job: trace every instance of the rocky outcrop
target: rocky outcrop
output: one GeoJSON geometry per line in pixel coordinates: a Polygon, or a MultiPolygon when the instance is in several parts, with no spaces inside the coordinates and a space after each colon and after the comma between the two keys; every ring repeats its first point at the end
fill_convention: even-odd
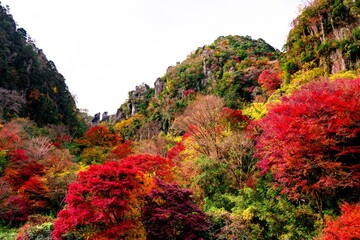
{"type": "Polygon", "coordinates": [[[287,59],[285,66],[287,66],[291,75],[299,70],[309,70],[312,68],[321,68],[327,73],[336,73],[347,70],[354,70],[358,67],[360,52],[359,42],[360,38],[360,31],[359,27],[360,21],[360,5],[355,1],[338,1],[325,0],[321,1],[312,1],[293,22],[293,27],[289,34],[287,43],[284,48],[285,54],[283,60],[287,59]]]}
{"type": "Polygon", "coordinates": [[[143,83],[142,85],[138,86],[136,86],[135,90],[129,92],[128,95],[128,100],[123,104],[121,106],[117,111],[116,115],[115,116],[115,121],[120,121],[123,119],[129,118],[139,112],[144,111],[148,103],[152,90],[147,84],[143,83]]]}
{"type": "Polygon", "coordinates": [[[339,49],[336,49],[336,50],[330,53],[331,65],[331,73],[334,74],[340,72],[344,70],[346,70],[346,64],[345,59],[343,56],[343,55],[339,49]]]}
{"type": "Polygon", "coordinates": [[[158,99],[159,95],[163,90],[164,89],[164,85],[165,85],[162,79],[161,78],[157,78],[155,82],[154,83],[155,94],[155,98],[158,99]]]}
{"type": "Polygon", "coordinates": [[[91,124],[92,126],[96,126],[100,121],[100,112],[95,114],[93,120],[92,118],[91,124]]]}

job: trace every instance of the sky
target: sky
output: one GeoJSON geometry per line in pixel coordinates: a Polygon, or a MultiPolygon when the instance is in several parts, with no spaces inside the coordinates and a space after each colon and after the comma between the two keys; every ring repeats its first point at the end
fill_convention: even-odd
{"type": "Polygon", "coordinates": [[[8,5],[12,15],[18,26],[24,28],[30,37],[34,40],[37,47],[43,50],[48,59],[54,62],[58,70],[65,78],[70,91],[76,97],[77,107],[81,109],[87,109],[90,115],[106,111],[113,114],[128,97],[128,92],[134,90],[136,86],[145,83],[152,87],[156,79],[164,75],[167,68],[185,60],[188,55],[199,47],[213,43],[219,36],[238,35],[243,36],[248,35],[255,39],[261,38],[274,47],[281,50],[286,40],[288,33],[291,28],[291,22],[298,14],[298,8],[303,1],[299,0],[141,0],[106,0],[102,1],[90,0],[1,0],[2,5],[8,5]]]}

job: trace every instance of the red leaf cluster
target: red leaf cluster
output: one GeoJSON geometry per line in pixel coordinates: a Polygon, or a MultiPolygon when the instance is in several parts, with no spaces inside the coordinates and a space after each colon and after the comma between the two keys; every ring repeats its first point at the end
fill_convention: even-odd
{"type": "Polygon", "coordinates": [[[185,96],[191,95],[196,93],[195,92],[193,89],[188,89],[190,90],[186,90],[184,93],[184,97],[185,96]]]}
{"type": "Polygon", "coordinates": [[[345,240],[360,239],[360,203],[352,205],[345,203],[341,207],[341,216],[335,219],[330,219],[326,221],[326,226],[320,239],[323,240],[339,240],[337,239],[345,240]]]}
{"type": "Polygon", "coordinates": [[[12,151],[8,154],[12,162],[26,162],[28,161],[28,157],[25,150],[21,149],[18,149],[18,148],[13,151],[12,151]]]}
{"type": "Polygon", "coordinates": [[[99,125],[97,126],[91,127],[83,136],[81,139],[77,139],[78,143],[89,147],[90,146],[100,146],[113,147],[121,143],[121,138],[118,134],[114,133],[111,133],[109,129],[108,128],[104,126],[99,125]]]}
{"type": "Polygon", "coordinates": [[[58,136],[54,142],[53,141],[53,146],[57,147],[58,148],[64,148],[64,144],[65,145],[71,142],[71,137],[68,135],[64,134],[59,136],[58,136]]]}
{"type": "Polygon", "coordinates": [[[132,164],[125,164],[117,162],[108,162],[103,165],[93,165],[86,171],[79,174],[78,180],[70,185],[67,197],[66,196],[67,209],[60,211],[57,219],[54,224],[54,228],[53,235],[54,239],[61,239],[62,235],[68,232],[81,232],[83,226],[92,226],[91,230],[95,235],[99,232],[103,233],[105,230],[109,233],[119,231],[118,226],[121,226],[121,231],[117,233],[120,237],[126,229],[130,228],[133,222],[125,219],[125,213],[129,208],[128,201],[132,189],[140,187],[140,183],[137,178],[138,170],[136,166],[132,164]]]}
{"type": "Polygon", "coordinates": [[[0,149],[13,149],[17,148],[23,144],[20,134],[21,131],[19,126],[14,123],[11,123],[11,122],[7,124],[0,129],[0,149]]]}
{"type": "Polygon", "coordinates": [[[222,114],[223,125],[228,126],[232,129],[237,130],[242,129],[248,125],[250,121],[250,120],[247,116],[243,114],[241,110],[236,109],[232,109],[225,107],[224,107],[221,112],[222,114]]]}
{"type": "Polygon", "coordinates": [[[181,142],[177,142],[175,146],[170,149],[169,150],[167,156],[167,158],[172,161],[173,161],[178,157],[181,152],[185,150],[185,147],[183,143],[181,142]]]}
{"type": "MultiPolygon", "coordinates": [[[[74,179],[77,166],[73,161],[73,158],[67,149],[55,149],[49,138],[42,136],[37,136],[41,131],[37,128],[33,122],[25,119],[17,118],[0,126],[0,148],[2,150],[0,185],[0,218],[3,224],[7,224],[10,226],[17,226],[27,219],[28,215],[39,214],[47,214],[51,211],[57,211],[62,207],[68,183],[74,179]]],[[[60,134],[56,134],[58,143],[65,143],[70,141],[70,138],[62,132],[56,131],[60,134]]],[[[47,131],[53,131],[50,125],[47,131]]]]}
{"type": "Polygon", "coordinates": [[[11,184],[12,188],[16,191],[24,184],[33,176],[37,175],[39,176],[44,174],[44,165],[34,160],[30,160],[28,159],[25,151],[20,149],[16,149],[12,155],[11,153],[11,160],[4,172],[4,179],[11,184]]]}
{"type": "Polygon", "coordinates": [[[153,177],[157,177],[168,182],[170,182],[174,180],[173,178],[173,174],[172,169],[174,165],[171,160],[165,158],[157,155],[143,154],[139,154],[135,155],[131,155],[119,161],[123,164],[135,165],[140,172],[145,173],[150,173],[153,177]]]}
{"type": "Polygon", "coordinates": [[[28,213],[26,203],[22,198],[16,195],[14,191],[12,191],[11,185],[6,181],[4,179],[0,178],[0,219],[5,222],[7,222],[11,227],[14,223],[14,225],[19,222],[26,220],[28,213]]]}
{"type": "Polygon", "coordinates": [[[46,210],[49,208],[49,189],[46,185],[46,179],[39,176],[35,175],[25,182],[25,184],[21,186],[18,191],[18,195],[25,201],[28,208],[32,210],[32,211],[39,212],[46,210]]]}
{"type": "Polygon", "coordinates": [[[130,140],[126,140],[125,142],[120,144],[113,149],[112,152],[113,157],[118,158],[116,159],[121,159],[131,154],[132,154],[132,142],[130,140]]]}
{"type": "Polygon", "coordinates": [[[280,85],[282,81],[280,73],[280,71],[276,69],[272,70],[265,70],[259,75],[258,82],[263,88],[268,91],[273,91],[277,89],[280,85]]]}
{"type": "Polygon", "coordinates": [[[266,117],[258,123],[263,131],[257,138],[257,155],[260,159],[258,166],[263,173],[270,170],[275,180],[284,186],[284,193],[295,199],[304,194],[320,195],[324,194],[335,194],[334,190],[341,188],[360,188],[360,151],[359,147],[360,137],[360,79],[352,80],[323,81],[312,83],[294,93],[291,97],[282,99],[282,103],[272,108],[266,117]]]}

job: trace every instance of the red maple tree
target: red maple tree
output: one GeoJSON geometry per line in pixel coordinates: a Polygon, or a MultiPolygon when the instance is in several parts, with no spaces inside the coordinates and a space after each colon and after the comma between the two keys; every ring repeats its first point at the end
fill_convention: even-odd
{"type": "Polygon", "coordinates": [[[115,238],[124,234],[134,224],[133,219],[126,219],[126,213],[129,209],[128,200],[131,194],[131,190],[140,187],[141,178],[138,178],[138,168],[133,164],[124,164],[115,162],[107,162],[102,165],[93,165],[86,171],[80,173],[78,180],[70,185],[68,193],[66,197],[67,208],[59,212],[57,219],[54,223],[54,230],[52,234],[54,239],[61,239],[64,234],[80,237],[92,236],[94,239],[102,237],[115,238]]]}
{"type": "Polygon", "coordinates": [[[152,190],[145,198],[145,203],[142,212],[141,220],[145,227],[147,235],[147,239],[155,239],[159,240],[174,239],[202,239],[205,235],[208,229],[210,223],[205,214],[194,202],[192,198],[192,191],[180,188],[177,184],[169,184],[164,182],[157,178],[156,181],[158,188],[152,190]]]}
{"type": "Polygon", "coordinates": [[[309,194],[317,199],[336,194],[337,190],[344,189],[358,189],[360,185],[360,149],[359,145],[360,139],[360,79],[352,80],[323,81],[311,83],[296,92],[290,97],[282,99],[282,103],[272,108],[266,117],[258,123],[262,132],[257,138],[256,153],[260,159],[258,166],[263,173],[270,171],[276,181],[283,186],[283,192],[293,199],[297,199],[302,195],[309,194]]]}
{"type": "Polygon", "coordinates": [[[162,157],[145,154],[129,156],[118,161],[111,161],[107,162],[102,165],[91,165],[88,170],[79,173],[78,180],[70,185],[68,193],[66,197],[67,208],[59,212],[57,219],[54,224],[54,230],[52,234],[54,239],[60,239],[64,236],[70,236],[89,239],[118,239],[125,236],[130,230],[138,225],[138,221],[134,212],[134,206],[141,205],[141,197],[148,192],[153,184],[148,179],[152,180],[156,176],[168,180],[172,179],[171,165],[169,160],[162,157]],[[140,201],[138,205],[134,201],[140,201]]]}
{"type": "Polygon", "coordinates": [[[265,70],[259,75],[258,82],[263,88],[268,91],[273,91],[277,89],[280,85],[282,81],[279,69],[273,69],[271,70],[265,70]]]}

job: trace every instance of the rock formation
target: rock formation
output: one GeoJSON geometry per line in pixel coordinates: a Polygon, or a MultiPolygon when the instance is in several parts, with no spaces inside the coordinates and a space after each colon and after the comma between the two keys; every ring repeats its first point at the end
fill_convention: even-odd
{"type": "Polygon", "coordinates": [[[139,86],[136,86],[135,90],[129,92],[128,95],[128,100],[123,104],[121,106],[117,111],[116,115],[115,116],[115,121],[120,121],[123,119],[128,118],[143,110],[143,106],[147,106],[147,103],[149,99],[149,95],[151,92],[151,88],[146,84],[144,83],[139,86]]]}

